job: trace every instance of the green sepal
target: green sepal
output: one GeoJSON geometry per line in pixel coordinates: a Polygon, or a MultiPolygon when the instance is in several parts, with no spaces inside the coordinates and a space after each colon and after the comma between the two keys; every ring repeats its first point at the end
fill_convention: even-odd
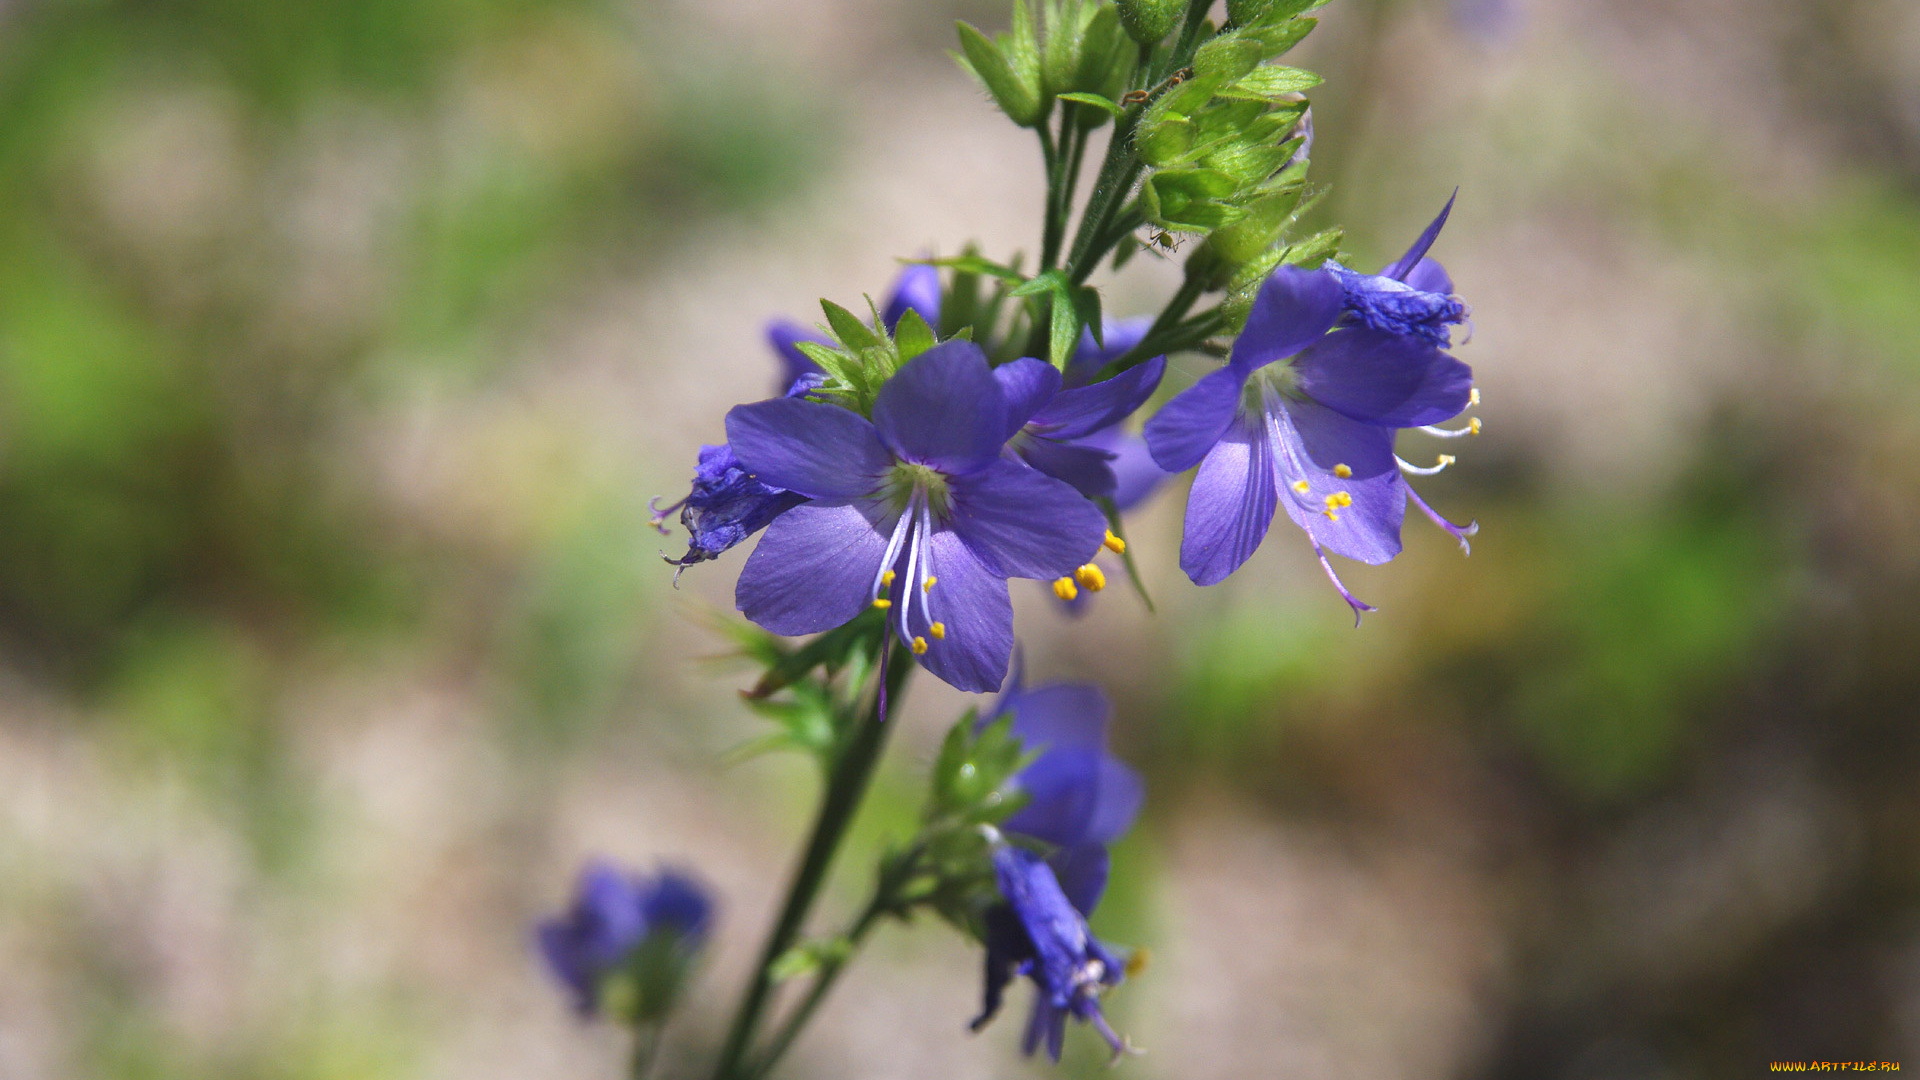
{"type": "Polygon", "coordinates": [[[937,343],[935,333],[916,309],[908,308],[894,328],[894,339],[898,352],[899,360],[902,365],[930,349],[937,343]]]}
{"type": "Polygon", "coordinates": [[[833,334],[841,344],[850,350],[856,351],[885,346],[886,340],[870,326],[860,320],[845,308],[823,298],[821,305],[833,334]]]}
{"type": "Polygon", "coordinates": [[[1233,177],[1216,170],[1201,168],[1158,169],[1148,181],[1165,208],[1178,199],[1189,201],[1224,198],[1233,194],[1240,186],[1233,177]]]}
{"type": "Polygon", "coordinates": [[[1125,110],[1114,101],[1099,94],[1087,92],[1068,92],[1057,95],[1060,100],[1095,107],[1117,117],[1123,115],[1125,110]]]}
{"type": "Polygon", "coordinates": [[[1201,46],[1195,54],[1192,64],[1197,81],[1211,83],[1215,88],[1236,82],[1255,70],[1267,54],[1265,42],[1257,37],[1235,32],[1221,35],[1201,46]]]}
{"type": "Polygon", "coordinates": [[[997,41],[1014,72],[1034,95],[1036,100],[1035,123],[1043,119],[1051,104],[1051,92],[1047,86],[1043,75],[1041,54],[1031,10],[1026,0],[1014,0],[1009,34],[998,37],[997,41]]]}
{"type": "MultiPolygon", "coordinates": [[[[1249,260],[1236,271],[1226,286],[1225,295],[1218,308],[1229,332],[1236,333],[1243,327],[1259,287],[1276,267],[1283,264],[1316,267],[1338,252],[1343,235],[1340,229],[1334,227],[1292,245],[1273,247],[1249,260]]],[[[1318,196],[1295,209],[1292,216],[1296,220],[1318,196]]]]}
{"type": "Polygon", "coordinates": [[[1172,30],[1186,6],[1184,0],[1117,0],[1119,20],[1129,36],[1140,45],[1152,46],[1162,41],[1172,30]]]}
{"type": "Polygon", "coordinates": [[[857,358],[832,346],[810,341],[799,341],[794,344],[806,356],[825,371],[831,380],[846,388],[856,390],[864,386],[864,373],[857,358]]]}
{"type": "Polygon", "coordinates": [[[1157,167],[1171,166],[1183,161],[1195,142],[1196,126],[1187,117],[1169,116],[1141,128],[1135,139],[1136,154],[1147,164],[1157,167]]]}
{"type": "Polygon", "coordinates": [[[767,634],[771,649],[755,641],[756,655],[770,656],[772,660],[766,671],[751,690],[742,693],[749,700],[763,699],[803,678],[817,668],[823,668],[830,676],[845,667],[857,649],[864,645],[869,652],[875,650],[885,628],[885,613],[877,609],[868,609],[841,626],[818,635],[796,650],[767,634]]]}
{"type": "Polygon", "coordinates": [[[1285,94],[1304,92],[1320,85],[1325,80],[1314,72],[1282,65],[1261,66],[1232,84],[1216,92],[1217,97],[1232,100],[1273,100],[1285,94]]]}
{"type": "Polygon", "coordinates": [[[1227,7],[1230,22],[1237,26],[1245,27],[1270,24],[1284,21],[1311,9],[1323,6],[1329,0],[1228,0],[1227,7]]]}
{"type": "Polygon", "coordinates": [[[1263,46],[1263,51],[1268,59],[1282,57],[1308,35],[1317,25],[1317,19],[1301,17],[1264,25],[1250,29],[1246,32],[1258,37],[1263,46]]]}
{"type": "Polygon", "coordinates": [[[1206,155],[1201,162],[1205,169],[1230,177],[1236,183],[1236,191],[1249,196],[1252,188],[1266,180],[1287,163],[1293,152],[1292,146],[1230,144],[1206,155]]]}
{"type": "Polygon", "coordinates": [[[1029,127],[1036,125],[1042,116],[1039,88],[1024,81],[1000,46],[980,31],[963,21],[958,21],[956,27],[964,56],[955,56],[985,87],[1005,114],[1017,124],[1029,127]]]}
{"type": "Polygon", "coordinates": [[[1110,99],[1117,98],[1126,91],[1135,65],[1137,51],[1123,29],[1116,9],[1109,5],[1098,5],[1082,32],[1080,60],[1069,90],[1091,93],[1110,99]]]}

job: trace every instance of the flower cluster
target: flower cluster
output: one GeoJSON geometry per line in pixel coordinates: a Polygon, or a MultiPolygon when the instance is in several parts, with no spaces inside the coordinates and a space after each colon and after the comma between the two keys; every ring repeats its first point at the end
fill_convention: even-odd
{"type": "Polygon", "coordinates": [[[705,888],[686,874],[669,869],[652,878],[625,873],[603,862],[593,862],[581,872],[572,904],[564,914],[540,923],[536,933],[539,949],[553,975],[566,987],[580,1016],[608,1013],[630,1023],[658,1022],[673,1006],[688,967],[705,943],[712,919],[712,903],[705,888]]]}

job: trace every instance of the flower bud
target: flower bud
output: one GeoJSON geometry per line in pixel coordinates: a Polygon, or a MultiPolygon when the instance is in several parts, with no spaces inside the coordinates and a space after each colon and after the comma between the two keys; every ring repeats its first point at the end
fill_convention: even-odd
{"type": "Polygon", "coordinates": [[[1182,0],[1117,0],[1120,19],[1129,36],[1142,45],[1158,44],[1172,29],[1184,7],[1182,0]]]}

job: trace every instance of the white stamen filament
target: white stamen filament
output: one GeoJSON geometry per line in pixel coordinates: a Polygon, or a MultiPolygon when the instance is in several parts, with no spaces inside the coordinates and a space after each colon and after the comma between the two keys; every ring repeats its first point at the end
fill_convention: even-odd
{"type": "Polygon", "coordinates": [[[920,501],[917,491],[914,501],[903,515],[903,519],[912,518],[913,522],[906,545],[906,562],[902,598],[898,614],[898,629],[903,641],[911,642],[914,638],[909,625],[909,618],[912,607],[912,594],[917,591],[915,587],[924,536],[918,528],[920,501]]]}
{"type": "Polygon", "coordinates": [[[1432,425],[1420,427],[1416,429],[1429,435],[1440,438],[1458,438],[1477,434],[1479,426],[1477,420],[1472,420],[1466,428],[1451,430],[1432,425]]]}
{"type": "Polygon", "coordinates": [[[935,571],[931,561],[931,537],[933,532],[929,505],[923,500],[919,513],[920,542],[927,546],[922,559],[920,574],[909,577],[909,587],[916,595],[923,620],[930,628],[935,620],[931,617],[929,595],[932,589],[924,584],[914,588],[915,583],[935,581],[935,571]]]}
{"type": "MultiPolygon", "coordinates": [[[[908,506],[902,512],[891,534],[887,548],[874,577],[871,589],[871,599],[878,600],[882,598],[883,591],[886,587],[885,576],[892,566],[910,529],[914,502],[910,501],[908,506]]],[[[916,491],[914,501],[919,498],[916,491]]]]}
{"type": "Polygon", "coordinates": [[[1445,470],[1455,459],[1448,455],[1440,455],[1435,466],[1425,468],[1414,466],[1396,455],[1395,459],[1400,469],[1408,474],[1422,476],[1428,476],[1435,475],[1445,470]]]}

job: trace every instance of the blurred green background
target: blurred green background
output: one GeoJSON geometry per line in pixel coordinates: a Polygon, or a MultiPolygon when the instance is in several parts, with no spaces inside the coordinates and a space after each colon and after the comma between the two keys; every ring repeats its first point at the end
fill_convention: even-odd
{"type": "MultiPolygon", "coordinates": [[[[755,733],[709,617],[726,616],[738,553],[671,586],[646,498],[676,495],[727,405],[768,392],[764,319],[885,290],[901,254],[1035,247],[1039,156],[945,57],[954,16],[1002,26],[999,2],[604,0],[9,0],[0,10],[0,1078],[616,1077],[618,1038],[574,1023],[534,962],[526,930],[589,854],[694,867],[722,896],[722,941],[664,1059],[670,1076],[707,1054],[790,859],[812,782],[796,759],[721,765],[721,752],[755,733]]],[[[1920,1060],[1920,7],[1892,0],[1335,0],[1300,61],[1321,71],[1314,170],[1361,266],[1385,262],[1459,185],[1460,205],[1438,249],[1473,308],[1485,435],[1441,448],[1404,435],[1402,456],[1461,455],[1421,489],[1442,512],[1483,524],[1469,560],[1416,517],[1395,565],[1342,571],[1380,610],[1359,632],[1287,527],[1228,584],[1197,591],[1174,569],[1181,496],[1163,494],[1130,530],[1161,613],[1114,589],[1074,622],[1025,589],[1020,624],[1035,677],[1100,681],[1118,701],[1116,740],[1151,792],[1096,928],[1156,957],[1110,1010],[1152,1054],[1122,1067],[1138,1077],[1708,1077],[1752,1075],[1772,1059],[1920,1060]]],[[[1019,1075],[1013,1022],[968,1039],[978,958],[947,929],[886,933],[793,1057],[793,1076],[1019,1075]]],[[[921,680],[835,904],[859,897],[865,856],[907,827],[930,750],[964,701],[921,680]]],[[[1107,287],[1109,312],[1148,311],[1178,270],[1143,258],[1107,287]]],[[[1103,1055],[1075,1039],[1067,1069],[1093,1076],[1103,1055]]]]}

